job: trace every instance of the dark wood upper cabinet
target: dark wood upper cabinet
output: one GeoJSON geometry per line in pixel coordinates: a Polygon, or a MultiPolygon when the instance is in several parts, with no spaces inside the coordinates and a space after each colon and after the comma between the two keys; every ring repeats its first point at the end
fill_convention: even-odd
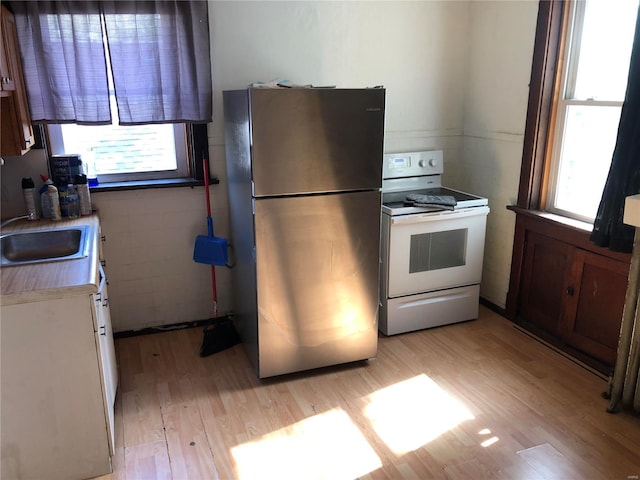
{"type": "Polygon", "coordinates": [[[13,14],[2,4],[0,16],[0,37],[2,44],[0,48],[0,76],[1,130],[0,154],[7,156],[24,155],[34,144],[35,140],[28,107],[17,40],[16,28],[13,14]]]}

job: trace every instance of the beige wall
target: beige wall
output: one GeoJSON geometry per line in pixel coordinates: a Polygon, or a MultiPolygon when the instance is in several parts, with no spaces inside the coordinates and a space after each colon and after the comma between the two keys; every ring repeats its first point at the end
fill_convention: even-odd
{"type": "Polygon", "coordinates": [[[455,169],[460,188],[488,197],[491,210],[488,219],[481,296],[501,307],[505,306],[509,279],[515,220],[513,212],[506,210],[506,206],[516,203],[519,180],[532,58],[538,3],[533,1],[470,2],[470,12],[468,80],[465,91],[464,132],[460,162],[455,169]]]}
{"type": "MultiPolygon", "coordinates": [[[[297,83],[351,87],[383,85],[387,90],[385,152],[438,148],[445,149],[445,184],[488,196],[491,203],[482,294],[500,306],[505,303],[514,221],[504,207],[516,197],[537,2],[426,1],[420,2],[210,2],[214,96],[214,118],[209,130],[211,172],[221,178],[221,185],[211,187],[217,236],[228,236],[222,101],[222,90],[242,88],[252,82],[284,78],[297,83]]],[[[204,319],[212,315],[210,267],[194,263],[191,258],[195,236],[206,232],[204,193],[202,187],[94,193],[107,241],[105,245],[114,329],[120,331],[204,319]]],[[[45,164],[41,152],[33,152],[26,158],[9,158],[2,170],[2,217],[23,212],[19,181],[24,174],[36,177],[45,164]]],[[[219,312],[229,312],[229,272],[218,268],[219,312]]]]}

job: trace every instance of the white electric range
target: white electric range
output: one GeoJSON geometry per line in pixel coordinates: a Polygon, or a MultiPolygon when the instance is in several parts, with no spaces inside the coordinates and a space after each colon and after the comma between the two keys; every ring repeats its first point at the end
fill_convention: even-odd
{"type": "Polygon", "coordinates": [[[443,151],[430,151],[384,154],[382,193],[382,211],[380,305],[379,328],[384,335],[391,335],[469,320],[477,318],[487,216],[489,212],[488,199],[442,186],[443,151]],[[417,204],[408,199],[419,198],[417,204]]]}

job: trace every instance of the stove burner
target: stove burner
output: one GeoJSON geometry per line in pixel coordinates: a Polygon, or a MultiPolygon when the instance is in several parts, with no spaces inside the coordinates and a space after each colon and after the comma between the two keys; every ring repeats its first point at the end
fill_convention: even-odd
{"type": "Polygon", "coordinates": [[[383,207],[383,211],[393,215],[424,212],[435,212],[443,210],[453,210],[476,206],[482,206],[487,205],[487,200],[473,195],[442,187],[424,189],[400,191],[383,193],[383,197],[382,201],[383,207]],[[435,205],[421,206],[407,199],[407,196],[412,194],[425,195],[431,196],[452,197],[456,202],[455,206],[435,205]]]}

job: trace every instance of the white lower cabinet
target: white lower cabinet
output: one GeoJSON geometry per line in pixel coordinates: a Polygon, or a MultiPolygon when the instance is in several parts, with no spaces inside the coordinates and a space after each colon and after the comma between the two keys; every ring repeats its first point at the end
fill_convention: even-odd
{"type": "Polygon", "coordinates": [[[111,472],[111,458],[114,446],[114,405],[117,383],[117,368],[105,280],[99,293],[78,295],[27,303],[3,306],[0,315],[1,417],[1,477],[8,479],[62,479],[67,480],[91,478],[111,472]]]}
{"type": "Polygon", "coordinates": [[[116,355],[115,350],[109,304],[107,281],[104,271],[100,265],[100,281],[98,293],[93,295],[94,305],[93,317],[95,320],[95,329],[96,345],[99,351],[101,375],[103,383],[103,391],[106,410],[109,422],[109,431],[110,451],[113,455],[115,434],[114,429],[114,406],[118,379],[116,355]]]}

